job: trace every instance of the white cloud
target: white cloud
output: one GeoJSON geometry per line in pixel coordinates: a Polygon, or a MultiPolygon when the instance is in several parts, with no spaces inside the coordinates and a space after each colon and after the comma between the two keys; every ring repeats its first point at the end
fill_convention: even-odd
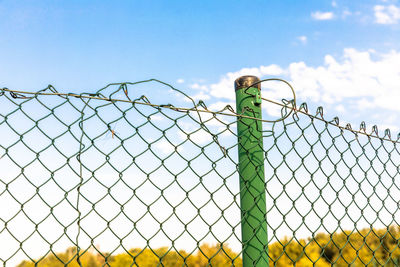
{"type": "Polygon", "coordinates": [[[197,94],[192,96],[191,96],[194,101],[205,100],[206,100],[210,99],[210,95],[205,93],[206,92],[202,91],[197,94]]]}
{"type": "Polygon", "coordinates": [[[156,149],[156,151],[159,151],[166,155],[173,153],[176,149],[177,150],[180,152],[184,151],[183,150],[183,146],[181,145],[176,147],[166,140],[163,139],[151,145],[154,146],[156,149]]]}
{"type": "Polygon", "coordinates": [[[174,152],[175,148],[173,145],[165,140],[157,142],[153,146],[159,151],[160,151],[165,154],[169,154],[173,152],[174,152]]]}
{"type": "MultiPolygon", "coordinates": [[[[346,48],[341,55],[326,55],[322,64],[310,67],[306,62],[293,62],[286,66],[273,65],[250,68],[244,68],[234,72],[230,72],[222,76],[219,81],[213,84],[204,84],[209,90],[208,94],[213,98],[215,105],[208,106],[213,110],[222,108],[229,103],[235,108],[235,103],[234,81],[242,75],[255,75],[262,79],[276,77],[280,77],[288,81],[295,89],[298,104],[305,101],[312,105],[324,106],[335,110],[351,120],[363,120],[378,124],[380,129],[384,129],[382,125],[394,125],[399,124],[400,118],[397,114],[400,110],[398,102],[400,98],[400,51],[392,51],[385,53],[379,53],[373,50],[361,51],[351,48],[346,48]],[[393,122],[388,119],[388,114],[394,113],[397,121],[393,122]],[[377,118],[373,118],[372,114],[378,114],[377,118]]],[[[283,83],[271,82],[264,82],[262,86],[262,96],[279,102],[282,98],[293,99],[289,88],[283,83]]],[[[266,113],[265,118],[273,118],[280,117],[280,107],[273,104],[264,103],[262,108],[266,113]]],[[[196,136],[199,142],[204,142],[202,138],[196,136]]],[[[391,127],[392,131],[397,128],[391,127]]]]}
{"type": "Polygon", "coordinates": [[[397,24],[400,20],[400,8],[393,5],[384,6],[382,5],[375,5],[374,8],[375,22],[379,24],[397,24]]]}
{"type": "Polygon", "coordinates": [[[296,38],[303,44],[306,44],[308,40],[307,37],[308,36],[300,36],[296,38]]]}
{"type": "Polygon", "coordinates": [[[331,20],[335,17],[334,16],[333,12],[325,12],[317,11],[312,13],[311,12],[311,17],[316,20],[331,20]]]}
{"type": "MultiPolygon", "coordinates": [[[[338,103],[347,99],[352,99],[357,102],[361,101],[359,107],[361,108],[367,104],[370,107],[380,107],[389,110],[400,110],[400,105],[396,104],[400,98],[400,52],[394,51],[382,54],[380,54],[372,50],[366,51],[359,51],[355,49],[349,48],[344,50],[343,55],[339,57],[335,57],[329,54],[325,56],[323,65],[317,66],[309,66],[304,62],[294,62],[285,68],[277,65],[262,66],[254,68],[244,68],[235,72],[230,72],[222,76],[218,82],[207,86],[210,90],[211,96],[232,101],[235,101],[234,87],[234,80],[243,75],[253,75],[263,78],[278,76],[286,78],[294,87],[298,98],[307,101],[309,100],[323,104],[329,104],[338,103]]],[[[278,100],[282,98],[291,98],[290,90],[283,83],[273,83],[263,83],[263,97],[278,100]]]]}
{"type": "Polygon", "coordinates": [[[336,106],[335,109],[337,111],[341,113],[344,113],[346,109],[345,109],[344,105],[340,104],[336,106]]]}
{"type": "Polygon", "coordinates": [[[261,66],[257,68],[244,68],[238,71],[234,72],[230,72],[222,76],[219,82],[209,85],[210,90],[210,94],[215,97],[224,98],[231,100],[235,100],[235,94],[233,86],[235,79],[241,76],[246,75],[252,75],[260,77],[265,76],[271,76],[269,75],[275,76],[283,74],[283,69],[276,65],[271,65],[267,66],[261,66]]]}
{"type": "Polygon", "coordinates": [[[164,120],[164,117],[160,115],[158,115],[154,114],[156,115],[151,115],[150,118],[152,121],[160,121],[164,120]]]}
{"type": "Polygon", "coordinates": [[[399,132],[399,127],[397,125],[391,124],[381,124],[380,123],[378,131],[379,130],[381,132],[386,129],[390,129],[392,135],[392,139],[396,139],[396,136],[393,134],[399,132]]]}
{"type": "MultiPolygon", "coordinates": [[[[191,95],[191,98],[195,101],[203,100],[207,100],[210,99],[209,89],[207,85],[200,85],[199,83],[195,83],[191,85],[190,84],[190,88],[199,91],[197,94],[193,95],[191,95]]],[[[186,98],[184,98],[184,101],[189,102],[191,102],[191,100],[186,98]]]]}
{"type": "Polygon", "coordinates": [[[178,78],[176,82],[179,84],[181,84],[185,82],[184,79],[180,78],[179,80],[178,78]]]}
{"type": "Polygon", "coordinates": [[[196,129],[193,131],[187,131],[186,133],[179,131],[178,134],[180,138],[185,139],[189,139],[195,143],[201,145],[210,143],[213,141],[212,136],[210,133],[202,129],[196,129]],[[189,134],[189,138],[188,136],[189,134]]]}
{"type": "Polygon", "coordinates": [[[228,105],[230,105],[234,110],[236,105],[234,102],[232,102],[218,101],[214,103],[207,108],[210,110],[215,111],[219,111],[223,109],[228,105]]]}
{"type": "Polygon", "coordinates": [[[380,55],[373,51],[360,52],[354,49],[345,49],[343,57],[340,61],[329,55],[325,56],[324,66],[312,67],[307,66],[304,62],[294,63],[290,64],[289,69],[290,77],[296,88],[297,93],[303,97],[315,101],[321,101],[327,103],[335,103],[347,98],[365,98],[372,106],[390,109],[400,110],[400,106],[395,103],[400,96],[400,52],[392,52],[380,55]],[[373,60],[371,57],[372,54],[379,59],[373,60]]]}
{"type": "Polygon", "coordinates": [[[337,2],[336,1],[332,1],[331,3],[332,7],[337,7],[337,2]]]}

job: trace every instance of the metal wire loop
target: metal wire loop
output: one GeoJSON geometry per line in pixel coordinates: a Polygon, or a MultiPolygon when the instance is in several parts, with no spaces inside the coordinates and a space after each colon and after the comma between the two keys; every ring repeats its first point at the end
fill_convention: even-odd
{"type": "MultiPolygon", "coordinates": [[[[255,86],[264,82],[275,81],[282,82],[284,83],[290,88],[293,95],[293,99],[286,102],[291,104],[291,107],[289,107],[285,104],[285,100],[283,98],[282,101],[285,109],[289,108],[290,110],[291,111],[284,116],[278,119],[274,120],[262,120],[266,122],[276,123],[284,120],[290,116],[296,109],[296,94],[294,89],[290,83],[283,79],[277,78],[267,78],[269,79],[264,79],[256,82],[247,87],[244,91],[245,93],[249,93],[247,92],[250,88],[255,87],[255,86]]],[[[275,104],[277,103],[269,99],[263,98],[261,95],[261,99],[275,104]]]]}

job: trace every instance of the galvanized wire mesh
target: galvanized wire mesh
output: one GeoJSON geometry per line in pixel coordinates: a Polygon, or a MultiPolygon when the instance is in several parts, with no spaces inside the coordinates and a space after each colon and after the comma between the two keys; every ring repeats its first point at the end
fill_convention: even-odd
{"type": "MultiPolygon", "coordinates": [[[[189,101],[189,107],[183,108],[160,102],[155,103],[144,96],[131,99],[136,84],[123,83],[110,85],[93,94],[61,94],[50,86],[44,90],[33,93],[1,89],[0,104],[0,262],[5,266],[170,266],[240,266],[244,244],[241,239],[241,216],[238,165],[238,142],[236,123],[244,117],[241,112],[235,113],[229,105],[219,112],[210,112],[203,102],[196,103],[181,92],[166,84],[170,94],[178,93],[189,101]]],[[[396,265],[400,256],[399,243],[400,231],[399,222],[400,183],[398,178],[400,159],[397,141],[392,141],[388,130],[383,137],[378,137],[376,127],[371,134],[365,133],[365,124],[357,131],[339,125],[338,119],[329,122],[324,119],[322,109],[310,116],[305,103],[289,117],[276,123],[263,122],[263,141],[269,253],[269,266],[286,266],[296,264],[300,266],[396,265]]],[[[153,80],[138,84],[151,87],[153,80]]],[[[282,112],[287,114],[289,107],[284,105],[282,112]]]]}

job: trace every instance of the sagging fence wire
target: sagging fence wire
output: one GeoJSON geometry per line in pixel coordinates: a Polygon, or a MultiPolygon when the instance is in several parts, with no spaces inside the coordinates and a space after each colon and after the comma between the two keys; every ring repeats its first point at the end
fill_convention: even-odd
{"type": "MultiPolygon", "coordinates": [[[[306,103],[297,107],[293,88],[293,99],[280,102],[256,96],[281,107],[282,118],[273,121],[253,117],[251,105],[237,111],[229,105],[218,111],[209,110],[203,101],[196,102],[185,93],[166,83],[152,79],[133,83],[112,83],[94,93],[60,93],[51,85],[37,93],[0,88],[1,117],[0,126],[2,156],[0,160],[1,172],[0,204],[4,207],[1,214],[0,259],[4,266],[26,266],[60,264],[64,266],[86,266],[91,259],[98,266],[241,266],[246,245],[241,236],[241,215],[238,164],[238,138],[235,123],[248,119],[268,125],[263,131],[266,207],[266,219],[268,230],[268,258],[270,266],[294,264],[359,265],[395,265],[398,259],[398,204],[400,200],[398,169],[400,157],[397,147],[399,136],[393,140],[388,129],[380,138],[376,125],[368,134],[364,121],[356,131],[350,125],[340,126],[338,117],[328,122],[320,106],[315,115],[309,113],[306,103]],[[136,85],[150,86],[151,82],[158,83],[183,96],[191,106],[185,107],[164,103],[153,103],[145,95],[132,97],[136,85]],[[70,246],[68,253],[61,253],[70,246]]],[[[245,93],[257,84],[253,84],[244,89],[245,93]]]]}

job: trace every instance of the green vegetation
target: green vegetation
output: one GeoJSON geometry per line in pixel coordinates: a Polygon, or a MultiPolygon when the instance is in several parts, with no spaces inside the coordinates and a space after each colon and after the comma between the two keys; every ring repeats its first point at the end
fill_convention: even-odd
{"type": "MultiPolygon", "coordinates": [[[[317,266],[321,267],[328,266],[398,266],[400,262],[400,226],[392,226],[386,229],[363,229],[359,231],[347,231],[331,234],[319,233],[312,238],[304,239],[285,238],[269,245],[270,266],[294,266],[317,266]]],[[[117,267],[136,266],[144,267],[161,266],[169,267],[182,266],[199,267],[212,266],[216,267],[229,266],[242,266],[241,258],[227,246],[221,244],[213,246],[204,243],[195,253],[190,254],[183,250],[178,251],[170,250],[166,247],[155,249],[132,249],[128,252],[116,255],[102,254],[84,251],[80,258],[82,265],[86,267],[109,266],[117,267]]],[[[57,267],[68,266],[75,267],[79,266],[76,260],[76,248],[69,248],[66,252],[49,255],[35,263],[24,261],[16,267],[31,267],[35,266],[46,267],[57,267]]]]}

